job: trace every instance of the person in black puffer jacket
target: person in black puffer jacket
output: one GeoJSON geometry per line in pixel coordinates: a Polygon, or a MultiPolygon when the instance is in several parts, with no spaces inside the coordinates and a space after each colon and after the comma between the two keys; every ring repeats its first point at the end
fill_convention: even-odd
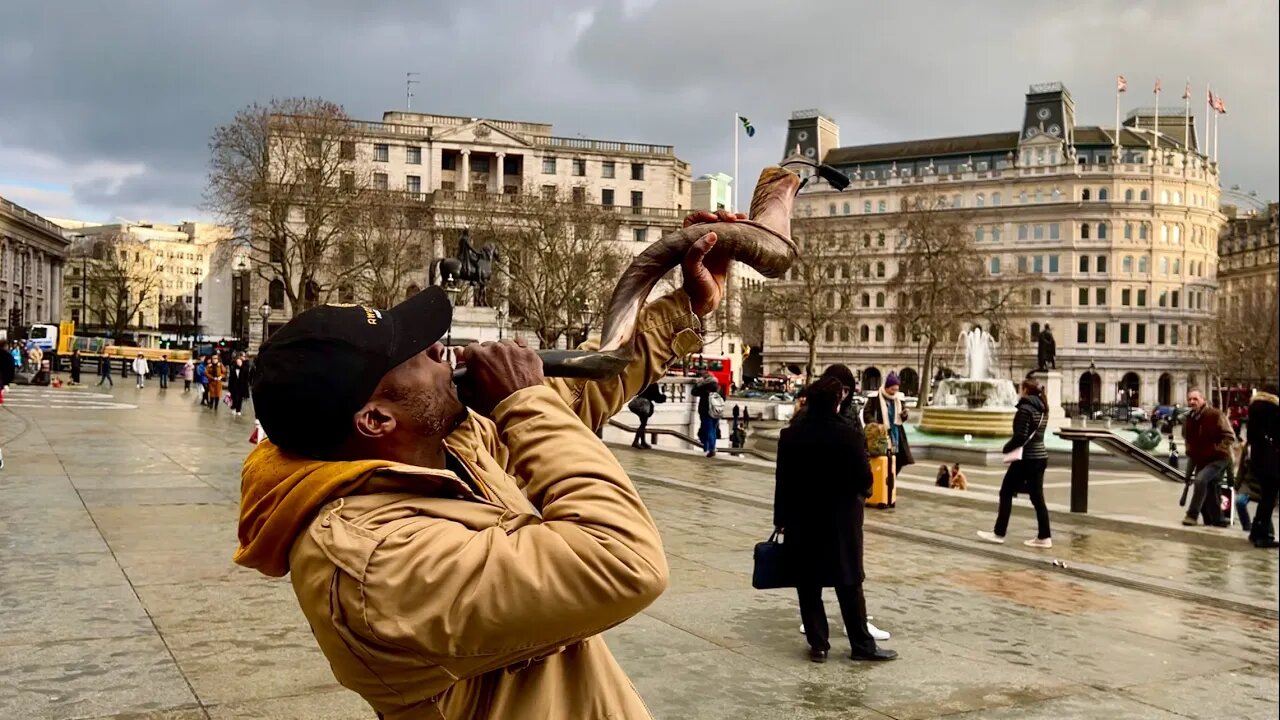
{"type": "Polygon", "coordinates": [[[1023,543],[1029,547],[1052,548],[1048,510],[1044,498],[1043,486],[1048,457],[1044,442],[1044,436],[1047,424],[1047,411],[1041,387],[1032,379],[1023,380],[1013,425],[1013,436],[1003,449],[1006,454],[1022,448],[1022,458],[1010,464],[1000,488],[998,514],[993,532],[979,531],[978,536],[984,540],[999,544],[1004,542],[1012,507],[1012,500],[1020,492],[1025,491],[1034,506],[1038,525],[1037,537],[1023,543]]]}
{"type": "Polygon", "coordinates": [[[1260,494],[1257,512],[1250,533],[1250,541],[1256,546],[1262,548],[1274,548],[1277,544],[1271,516],[1277,500],[1277,494],[1280,489],[1280,400],[1275,383],[1263,386],[1254,396],[1248,409],[1247,438],[1250,468],[1260,494]]]}

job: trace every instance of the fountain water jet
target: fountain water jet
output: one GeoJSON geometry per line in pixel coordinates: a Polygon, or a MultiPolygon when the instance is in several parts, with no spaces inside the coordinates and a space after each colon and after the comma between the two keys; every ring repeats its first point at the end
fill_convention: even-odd
{"type": "Polygon", "coordinates": [[[957,344],[964,361],[965,372],[964,377],[941,379],[930,405],[923,410],[920,426],[923,431],[952,435],[998,436],[1010,434],[1018,393],[1011,380],[990,377],[996,363],[996,344],[991,335],[978,326],[961,333],[957,344]]]}

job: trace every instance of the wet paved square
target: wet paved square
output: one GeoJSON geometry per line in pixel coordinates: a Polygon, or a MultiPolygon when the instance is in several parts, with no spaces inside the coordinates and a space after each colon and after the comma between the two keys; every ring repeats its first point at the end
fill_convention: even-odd
{"type": "MultiPolygon", "coordinates": [[[[609,643],[657,718],[996,718],[1273,718],[1277,716],[1277,620],[1213,606],[1215,591],[1275,603],[1277,553],[1149,536],[1066,522],[1055,524],[1055,557],[1153,577],[1175,577],[1199,596],[1177,597],[1068,576],[1051,568],[920,541],[887,530],[921,528],[959,538],[990,522],[986,511],[907,495],[894,512],[869,515],[867,597],[876,624],[894,633],[895,664],[857,664],[845,660],[834,597],[826,598],[834,631],[832,660],[823,666],[807,662],[793,592],[750,589],[751,546],[769,533],[768,509],[642,479],[662,476],[766,499],[771,493],[769,470],[618,448],[662,529],[671,565],[671,589],[645,612],[607,634],[609,643]]],[[[254,718],[342,720],[373,717],[361,700],[335,684],[286,583],[232,566],[239,471],[252,422],[202,411],[193,397],[120,387],[111,401],[137,409],[0,408],[0,444],[7,459],[0,486],[0,718],[175,720],[254,718]]]]}

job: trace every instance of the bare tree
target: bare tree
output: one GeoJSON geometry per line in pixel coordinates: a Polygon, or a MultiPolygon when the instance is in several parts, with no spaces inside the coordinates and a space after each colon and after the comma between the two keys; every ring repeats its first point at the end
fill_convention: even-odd
{"type": "Polygon", "coordinates": [[[280,280],[295,315],[326,298],[365,269],[362,265],[341,263],[337,246],[350,230],[366,196],[367,178],[354,167],[357,132],[342,107],[326,100],[309,98],[288,98],[244,107],[229,124],[216,128],[210,142],[211,155],[205,204],[222,223],[234,228],[233,236],[222,242],[249,247],[252,266],[264,281],[280,280]]]}
{"type": "Polygon", "coordinates": [[[830,221],[803,219],[793,221],[792,235],[800,247],[800,254],[783,279],[765,283],[748,293],[746,314],[757,313],[781,322],[785,332],[794,334],[808,346],[807,378],[811,380],[817,371],[817,344],[830,328],[841,327],[842,340],[847,341],[848,327],[837,322],[847,316],[853,306],[859,281],[850,262],[854,247],[848,227],[837,228],[830,221]]]}
{"type": "Polygon", "coordinates": [[[1206,367],[1216,376],[1236,382],[1250,382],[1275,381],[1280,373],[1280,358],[1276,349],[1280,341],[1280,296],[1275,286],[1260,282],[1257,287],[1244,290],[1233,296],[1220,296],[1214,321],[1199,327],[1198,345],[1202,349],[1206,367]]]}
{"type": "Polygon", "coordinates": [[[91,239],[81,246],[80,252],[87,253],[85,284],[87,309],[114,338],[120,337],[127,328],[142,326],[140,312],[150,304],[161,289],[161,274],[155,270],[153,254],[145,244],[126,235],[112,235],[91,239]]]}
{"type": "Polygon", "coordinates": [[[424,213],[406,203],[395,193],[370,193],[370,197],[355,214],[354,222],[345,240],[340,246],[340,258],[346,260],[346,265],[360,267],[360,272],[352,277],[356,296],[374,307],[390,307],[403,300],[412,282],[424,273],[427,265],[427,231],[422,228],[424,213]]]}
{"type": "Polygon", "coordinates": [[[591,205],[549,190],[537,193],[498,195],[467,193],[454,222],[469,226],[472,243],[478,248],[492,243],[500,254],[488,292],[490,304],[507,303],[513,322],[522,324],[536,335],[543,347],[554,347],[561,337],[580,340],[583,330],[599,324],[599,318],[630,256],[617,241],[623,209],[591,205]]]}
{"type": "Polygon", "coordinates": [[[940,343],[956,339],[964,322],[980,321],[996,336],[1008,328],[1010,314],[1021,302],[1025,278],[990,273],[985,255],[974,242],[969,213],[946,207],[944,198],[918,197],[904,201],[900,221],[897,271],[888,286],[900,296],[895,321],[898,337],[918,337],[924,348],[921,376],[920,405],[927,404],[930,396],[934,357],[940,343]]]}

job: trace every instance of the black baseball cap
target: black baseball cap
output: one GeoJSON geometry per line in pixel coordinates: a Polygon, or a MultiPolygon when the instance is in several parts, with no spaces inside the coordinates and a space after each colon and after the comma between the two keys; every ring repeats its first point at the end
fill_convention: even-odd
{"type": "Polygon", "coordinates": [[[260,350],[251,373],[251,395],[256,415],[270,441],[289,453],[322,459],[332,456],[351,431],[353,414],[370,398],[384,374],[436,343],[445,335],[452,321],[452,306],[442,288],[433,285],[386,311],[353,304],[322,305],[306,310],[275,332],[260,350]]]}

